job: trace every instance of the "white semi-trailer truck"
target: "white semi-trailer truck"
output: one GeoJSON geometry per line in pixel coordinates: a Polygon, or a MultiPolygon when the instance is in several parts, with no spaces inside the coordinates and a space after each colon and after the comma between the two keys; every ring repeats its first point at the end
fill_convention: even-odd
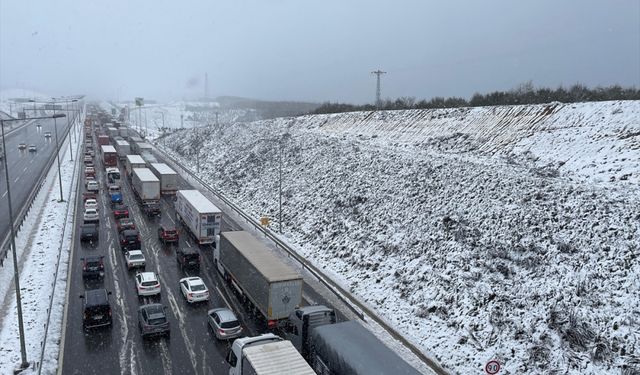
{"type": "Polygon", "coordinates": [[[176,194],[175,209],[178,222],[186,226],[198,244],[204,245],[215,244],[216,237],[220,232],[222,217],[222,211],[219,209],[197,190],[178,190],[176,194]]]}

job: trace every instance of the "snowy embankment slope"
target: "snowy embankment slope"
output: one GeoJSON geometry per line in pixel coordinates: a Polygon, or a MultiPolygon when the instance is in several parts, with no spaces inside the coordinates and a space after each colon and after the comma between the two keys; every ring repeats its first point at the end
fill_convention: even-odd
{"type": "Polygon", "coordinates": [[[638,263],[640,235],[640,179],[640,102],[634,101],[383,112],[362,112],[280,119],[186,131],[158,141],[172,146],[174,155],[195,169],[194,144],[204,138],[201,175],[256,217],[266,214],[278,219],[278,189],[279,153],[282,149],[283,173],[283,226],[285,236],[301,248],[305,256],[336,277],[447,368],[458,374],[478,373],[489,359],[497,358],[503,365],[503,374],[570,373],[620,373],[622,369],[639,368],[640,270],[638,263]]]}

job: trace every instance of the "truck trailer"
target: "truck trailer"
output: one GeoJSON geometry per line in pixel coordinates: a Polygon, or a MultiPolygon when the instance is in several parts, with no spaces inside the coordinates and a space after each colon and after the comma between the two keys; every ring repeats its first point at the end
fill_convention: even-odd
{"type": "Polygon", "coordinates": [[[115,143],[115,147],[117,152],[118,158],[123,161],[126,157],[126,156],[130,154],[130,143],[125,140],[117,140],[115,143]]]}
{"type": "Polygon", "coordinates": [[[127,155],[125,161],[125,169],[126,175],[130,178],[131,178],[133,171],[134,168],[145,168],[146,164],[144,160],[138,155],[127,155]]]}
{"type": "Polygon", "coordinates": [[[221,210],[219,209],[197,190],[177,190],[176,195],[175,208],[178,221],[187,227],[189,231],[198,243],[202,245],[214,244],[216,237],[220,233],[222,214],[221,210]]]}
{"type": "Polygon", "coordinates": [[[178,188],[177,184],[178,178],[178,174],[165,163],[150,163],[150,168],[152,171],[160,181],[161,194],[175,195],[178,188]]]}
{"type": "Polygon", "coordinates": [[[301,275],[269,251],[267,247],[246,231],[234,231],[232,232],[222,232],[220,236],[220,243],[214,250],[214,263],[221,274],[240,294],[244,296],[259,310],[266,321],[269,328],[274,328],[278,326],[280,321],[287,319],[297,306],[301,305],[303,280],[301,275]]]}
{"type": "Polygon", "coordinates": [[[245,337],[234,340],[226,360],[231,367],[229,371],[229,375],[279,375],[283,374],[292,375],[316,375],[313,371],[289,341],[285,341],[281,338],[273,334],[265,334],[255,337],[245,337]]]}
{"type": "MultiPolygon", "coordinates": [[[[107,133],[110,138],[112,138],[119,135],[119,133],[118,128],[112,126],[107,128],[107,133]]],[[[111,125],[113,125],[112,123],[111,125]]]]}
{"type": "Polygon", "coordinates": [[[285,336],[296,348],[318,374],[371,375],[416,375],[421,374],[357,321],[348,321],[336,323],[335,312],[331,309],[321,305],[297,308],[290,314],[285,336]]]}
{"type": "Polygon", "coordinates": [[[103,159],[103,163],[105,167],[113,167],[117,165],[117,153],[114,147],[110,145],[102,145],[101,147],[101,151],[103,159]]]}
{"type": "Polygon", "coordinates": [[[132,187],[136,198],[141,205],[143,211],[149,216],[160,214],[160,207],[159,203],[160,197],[160,180],[147,168],[134,168],[132,176],[132,187]]]}
{"type": "Polygon", "coordinates": [[[136,133],[130,132],[129,143],[130,141],[131,149],[132,153],[137,154],[139,154],[139,151],[137,147],[137,144],[145,142],[144,141],[142,138],[135,136],[132,135],[136,133]]]}
{"type": "Polygon", "coordinates": [[[109,145],[109,137],[110,136],[101,134],[97,136],[98,145],[109,145]]]}

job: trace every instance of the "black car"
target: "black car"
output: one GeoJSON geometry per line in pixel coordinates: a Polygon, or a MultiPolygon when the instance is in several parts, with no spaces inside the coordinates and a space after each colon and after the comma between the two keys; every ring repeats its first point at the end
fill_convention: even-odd
{"type": "Polygon", "coordinates": [[[161,215],[161,211],[160,204],[158,203],[144,203],[142,206],[142,211],[148,216],[156,216],[161,215]]]}
{"type": "Polygon", "coordinates": [[[93,289],[85,291],[84,295],[79,296],[83,299],[83,326],[85,329],[109,325],[112,323],[112,313],[108,297],[112,293],[107,291],[104,289],[93,289]]]}
{"type": "Polygon", "coordinates": [[[200,255],[196,249],[186,247],[188,248],[178,248],[176,251],[177,262],[184,268],[200,268],[200,255]]]}
{"type": "Polygon", "coordinates": [[[94,278],[100,279],[104,277],[104,256],[97,256],[88,256],[81,259],[83,268],[82,273],[83,279],[94,278]]]}
{"type": "Polygon", "coordinates": [[[88,224],[82,224],[81,227],[81,232],[80,237],[81,241],[88,241],[92,242],[94,241],[98,241],[99,237],[98,227],[96,224],[90,223],[86,223],[88,224]]]}
{"type": "Polygon", "coordinates": [[[157,303],[142,305],[138,310],[139,329],[143,338],[153,335],[170,335],[170,325],[165,312],[165,307],[164,305],[157,303]]]}
{"type": "Polygon", "coordinates": [[[141,243],[140,236],[137,230],[133,230],[125,230],[121,232],[119,237],[121,249],[124,250],[137,250],[141,249],[141,243]]]}

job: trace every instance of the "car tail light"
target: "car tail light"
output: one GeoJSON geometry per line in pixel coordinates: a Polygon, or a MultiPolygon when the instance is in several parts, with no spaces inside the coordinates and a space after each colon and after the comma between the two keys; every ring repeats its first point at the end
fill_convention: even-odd
{"type": "Polygon", "coordinates": [[[108,315],[111,316],[112,316],[112,311],[110,307],[108,310],[108,315]]]}
{"type": "Polygon", "coordinates": [[[188,293],[188,297],[190,297],[190,299],[193,295],[193,293],[188,293]]]}
{"type": "Polygon", "coordinates": [[[268,323],[268,328],[271,329],[275,328],[277,325],[277,320],[269,320],[268,323]]]}
{"type": "Polygon", "coordinates": [[[225,333],[226,332],[222,329],[218,329],[219,334],[224,335],[225,333]]]}

